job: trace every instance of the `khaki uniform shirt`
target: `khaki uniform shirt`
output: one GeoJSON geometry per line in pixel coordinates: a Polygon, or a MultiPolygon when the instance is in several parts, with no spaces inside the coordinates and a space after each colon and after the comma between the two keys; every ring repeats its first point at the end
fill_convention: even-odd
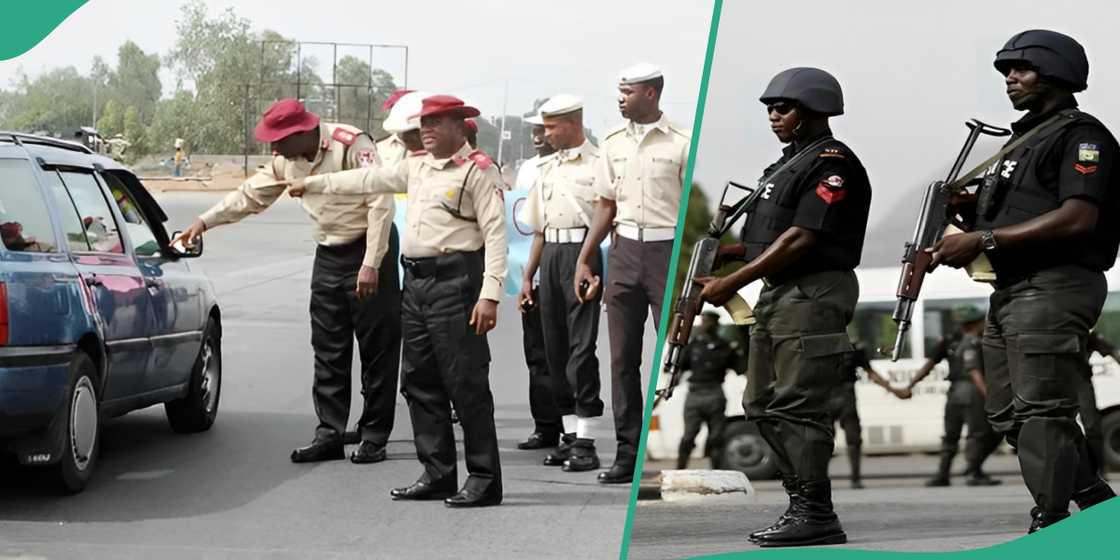
{"type": "Polygon", "coordinates": [[[671,122],[663,114],[657,122],[639,126],[631,121],[610,131],[600,144],[600,175],[597,187],[599,196],[617,203],[615,222],[641,227],[675,227],[683,191],[682,187],[689,153],[690,133],[671,122]]]}
{"type": "Polygon", "coordinates": [[[500,191],[503,187],[497,166],[486,155],[465,145],[451,158],[437,159],[428,152],[421,156],[407,158],[391,167],[374,167],[309,177],[306,182],[307,194],[318,192],[328,195],[407,192],[406,226],[402,242],[402,255],[413,258],[431,257],[454,252],[470,252],[485,248],[485,267],[480,299],[499,300],[503,281],[507,272],[507,244],[504,207],[500,191]]]}
{"type": "Polygon", "coordinates": [[[407,157],[409,151],[403,140],[397,134],[393,134],[376,143],[377,152],[382,164],[387,167],[393,165],[407,157]]]}
{"type": "Polygon", "coordinates": [[[556,152],[538,162],[539,175],[526,200],[526,223],[537,232],[542,232],[547,228],[569,229],[574,228],[588,228],[595,211],[595,205],[598,198],[595,185],[600,166],[599,149],[586,139],[581,146],[556,152]]]}
{"type": "MultiPolygon", "coordinates": [[[[199,217],[209,227],[236,222],[250,215],[260,213],[274,203],[283,193],[286,187],[275,185],[279,181],[289,181],[314,175],[351,169],[372,168],[378,165],[377,151],[372,140],[355,127],[333,123],[320,123],[321,145],[315,160],[310,162],[302,158],[290,160],[278,155],[218,203],[199,217]]],[[[389,234],[394,214],[393,195],[375,194],[359,197],[342,197],[313,194],[300,198],[302,206],[314,222],[313,237],[318,244],[330,246],[345,245],[365,236],[367,246],[362,265],[378,268],[388,249],[389,234]]]]}

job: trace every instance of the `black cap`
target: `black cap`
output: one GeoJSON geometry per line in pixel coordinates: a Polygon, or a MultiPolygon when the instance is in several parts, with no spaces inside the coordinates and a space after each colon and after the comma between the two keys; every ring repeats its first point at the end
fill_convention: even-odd
{"type": "Polygon", "coordinates": [[[1040,76],[1060,82],[1076,92],[1086,90],[1089,70],[1089,64],[1083,46],[1073,38],[1058,32],[1047,30],[1028,30],[1015,35],[997,53],[993,64],[1000,73],[1006,75],[1012,64],[1019,62],[1026,62],[1036,69],[1040,76]]]}
{"type": "Polygon", "coordinates": [[[843,115],[843,94],[838,80],[828,72],[817,68],[805,67],[796,67],[781,72],[772,79],[760,98],[762,103],[770,103],[781,100],[792,100],[812,111],[828,116],[843,115]]]}

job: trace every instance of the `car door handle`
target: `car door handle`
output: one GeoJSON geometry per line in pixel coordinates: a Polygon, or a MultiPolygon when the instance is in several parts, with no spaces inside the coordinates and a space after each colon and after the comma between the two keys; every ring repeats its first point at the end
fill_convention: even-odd
{"type": "Polygon", "coordinates": [[[95,275],[88,276],[84,277],[83,276],[83,280],[87,286],[103,286],[103,281],[95,275]]]}

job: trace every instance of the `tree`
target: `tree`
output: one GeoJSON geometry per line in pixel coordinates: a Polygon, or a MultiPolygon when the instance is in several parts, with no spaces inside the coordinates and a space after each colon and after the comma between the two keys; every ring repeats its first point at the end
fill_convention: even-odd
{"type": "Polygon", "coordinates": [[[49,70],[32,80],[24,73],[17,77],[14,95],[9,96],[10,101],[3,127],[12,130],[35,132],[41,131],[71,137],[80,126],[93,124],[93,103],[91,81],[80,75],[73,66],[49,70]]]}
{"type": "Polygon", "coordinates": [[[126,110],[123,117],[123,133],[126,139],[131,145],[129,149],[129,154],[134,155],[139,155],[148,153],[146,141],[145,127],[141,121],[139,111],[135,106],[129,106],[126,110]]]}
{"type": "Polygon", "coordinates": [[[103,137],[109,137],[115,134],[124,133],[124,115],[121,113],[119,103],[114,99],[109,99],[102,108],[101,113],[96,125],[97,130],[101,133],[103,137]]]}
{"type": "Polygon", "coordinates": [[[190,150],[194,150],[196,146],[201,145],[201,139],[198,135],[195,116],[196,105],[192,92],[185,90],[179,90],[171,99],[164,99],[159,102],[152,124],[145,134],[145,144],[149,153],[160,154],[169,154],[173,152],[174,139],[179,138],[184,138],[190,150]]]}
{"type": "Polygon", "coordinates": [[[159,78],[160,60],[158,54],[147,54],[130,40],[119,46],[117,68],[107,75],[107,85],[110,96],[124,107],[135,107],[141,122],[150,123],[155,111],[156,105],[162,94],[162,85],[159,78]]]}

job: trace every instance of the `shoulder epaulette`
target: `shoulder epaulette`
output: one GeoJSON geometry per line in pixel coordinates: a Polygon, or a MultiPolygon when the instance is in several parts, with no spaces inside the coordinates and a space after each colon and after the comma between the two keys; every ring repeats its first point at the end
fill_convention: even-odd
{"type": "Polygon", "coordinates": [[[615,135],[616,134],[625,130],[627,127],[626,123],[621,123],[607,130],[603,138],[605,139],[615,135]]]}
{"type": "Polygon", "coordinates": [[[469,154],[468,158],[474,162],[479,168],[484,170],[490,167],[493,161],[486,153],[479,149],[476,149],[469,154]]]}

